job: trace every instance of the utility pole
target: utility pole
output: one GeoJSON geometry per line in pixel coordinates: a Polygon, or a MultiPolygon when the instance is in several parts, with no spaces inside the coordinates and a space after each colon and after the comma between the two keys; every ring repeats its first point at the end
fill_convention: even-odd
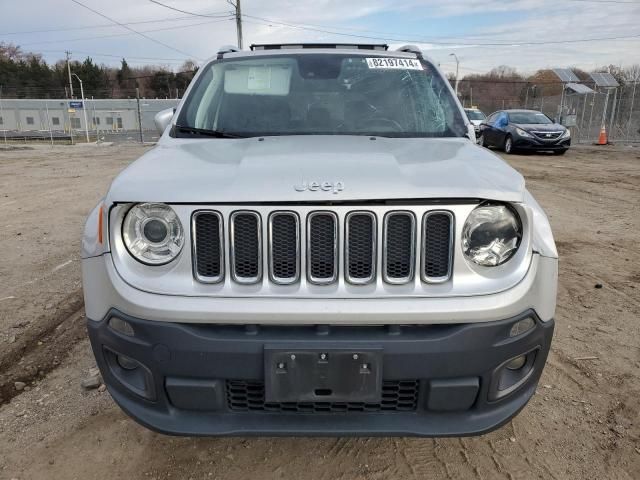
{"type": "Polygon", "coordinates": [[[229,4],[235,8],[235,12],[237,35],[237,40],[238,48],[241,49],[243,48],[242,19],[241,8],[241,0],[235,0],[235,2],[231,0],[227,0],[229,4]]]}
{"type": "Polygon", "coordinates": [[[89,143],[88,123],[87,119],[86,106],[85,97],[84,99],[83,83],[81,79],[75,74],[73,74],[79,82],[80,84],[82,103],[82,107],[85,126],[86,142],[89,143]]]}
{"type": "Polygon", "coordinates": [[[139,89],[140,88],[136,87],[136,92],[137,112],[139,128],[139,133],[140,143],[142,144],[144,143],[143,134],[142,123],[142,119],[140,103],[140,98],[139,89]]]}
{"type": "Polygon", "coordinates": [[[67,67],[68,73],[68,77],[70,89],[70,97],[73,98],[73,93],[72,76],[70,68],[70,60],[71,52],[69,51],[65,51],[66,55],[67,67]]]}
{"type": "Polygon", "coordinates": [[[454,57],[456,62],[456,74],[455,87],[455,91],[456,97],[458,96],[459,76],[459,60],[456,54],[452,53],[449,55],[454,57]]]}

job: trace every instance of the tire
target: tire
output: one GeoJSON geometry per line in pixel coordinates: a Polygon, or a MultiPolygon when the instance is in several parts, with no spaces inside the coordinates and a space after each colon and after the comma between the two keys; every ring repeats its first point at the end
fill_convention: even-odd
{"type": "Polygon", "coordinates": [[[562,155],[567,154],[565,153],[569,150],[567,149],[561,149],[563,150],[559,150],[555,151],[555,154],[558,155],[562,155]]]}
{"type": "Polygon", "coordinates": [[[510,154],[514,153],[513,145],[513,141],[511,135],[507,135],[504,142],[503,149],[505,153],[510,154]]]}

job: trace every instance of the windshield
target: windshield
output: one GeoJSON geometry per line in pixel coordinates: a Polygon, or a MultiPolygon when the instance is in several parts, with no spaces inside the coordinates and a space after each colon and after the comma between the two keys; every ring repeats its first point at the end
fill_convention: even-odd
{"type": "Polygon", "coordinates": [[[509,119],[511,123],[520,124],[551,124],[553,123],[547,116],[540,112],[509,112],[509,119]]]}
{"type": "Polygon", "coordinates": [[[465,111],[467,115],[469,120],[484,120],[486,117],[481,111],[477,110],[472,110],[466,109],[465,111]]]}
{"type": "Polygon", "coordinates": [[[205,67],[188,96],[176,122],[175,136],[188,136],[213,132],[236,136],[332,134],[401,137],[457,137],[466,135],[465,123],[446,83],[432,65],[424,61],[414,59],[338,54],[293,54],[215,61],[205,67]]]}

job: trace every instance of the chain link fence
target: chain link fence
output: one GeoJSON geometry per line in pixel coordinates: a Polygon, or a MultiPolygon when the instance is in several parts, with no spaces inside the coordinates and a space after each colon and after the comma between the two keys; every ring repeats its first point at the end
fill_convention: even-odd
{"type": "MultiPolygon", "coordinates": [[[[630,82],[613,89],[603,89],[587,84],[594,92],[586,94],[577,93],[560,82],[535,83],[519,80],[462,79],[459,83],[459,97],[465,107],[477,107],[487,115],[497,110],[523,108],[539,110],[572,129],[573,143],[592,143],[598,140],[601,128],[604,124],[610,142],[621,143],[640,143],[640,82],[630,82]]],[[[72,143],[90,141],[138,142],[153,142],[159,138],[153,120],[158,111],[178,106],[179,99],[131,99],[86,99],[84,103],[76,99],[0,99],[0,141],[63,141],[72,143]]]]}
{"type": "Polygon", "coordinates": [[[587,85],[592,89],[592,93],[585,94],[577,93],[562,83],[535,84],[524,81],[461,80],[459,86],[459,97],[465,107],[477,107],[487,115],[498,110],[527,108],[541,111],[551,118],[572,129],[574,142],[583,143],[592,143],[598,140],[601,128],[604,124],[610,142],[623,143],[640,143],[640,87],[639,82],[631,82],[612,89],[598,88],[594,85],[587,85]]]}

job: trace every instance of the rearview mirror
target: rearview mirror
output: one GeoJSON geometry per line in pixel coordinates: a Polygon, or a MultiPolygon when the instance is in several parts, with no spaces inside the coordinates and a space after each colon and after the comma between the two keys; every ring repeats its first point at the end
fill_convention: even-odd
{"type": "Polygon", "coordinates": [[[157,129],[160,135],[162,135],[166,129],[170,124],[172,119],[175,112],[175,108],[171,108],[160,111],[156,114],[154,118],[154,122],[157,129]]]}

